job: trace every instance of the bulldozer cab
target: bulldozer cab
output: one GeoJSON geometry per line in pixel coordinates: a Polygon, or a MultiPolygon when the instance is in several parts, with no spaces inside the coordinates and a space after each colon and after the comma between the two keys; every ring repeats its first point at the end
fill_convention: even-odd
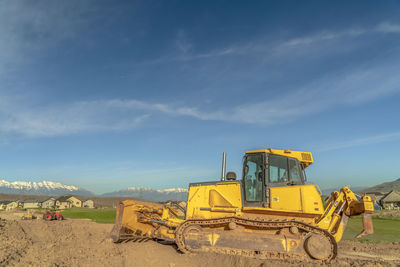
{"type": "MultiPolygon", "coordinates": [[[[270,189],[275,187],[291,187],[305,184],[304,164],[303,164],[294,156],[290,156],[282,155],[282,153],[273,153],[276,151],[263,151],[248,151],[244,157],[243,166],[243,176],[242,180],[243,186],[243,194],[244,206],[270,206],[270,189]]],[[[292,152],[285,151],[286,155],[292,152]]],[[[292,191],[290,188],[283,191],[292,191]]]]}

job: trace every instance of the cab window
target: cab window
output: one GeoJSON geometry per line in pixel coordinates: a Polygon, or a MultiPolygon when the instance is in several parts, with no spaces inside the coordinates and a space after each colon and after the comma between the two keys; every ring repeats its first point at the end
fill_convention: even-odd
{"type": "Polygon", "coordinates": [[[286,182],[289,180],[288,167],[287,158],[285,157],[280,156],[276,155],[269,155],[269,182],[272,183],[281,183],[286,182]]]}
{"type": "Polygon", "coordinates": [[[263,196],[262,191],[263,193],[263,182],[264,178],[263,169],[263,154],[251,154],[246,156],[245,160],[244,169],[244,181],[245,197],[246,201],[255,202],[261,202],[263,196]]]}
{"type": "Polygon", "coordinates": [[[294,184],[301,184],[302,180],[300,167],[298,162],[296,159],[275,155],[269,155],[269,183],[286,183],[290,181],[294,184]]]}
{"type": "Polygon", "coordinates": [[[290,180],[296,182],[300,182],[301,180],[299,165],[296,160],[292,159],[289,159],[289,166],[290,180]]]}

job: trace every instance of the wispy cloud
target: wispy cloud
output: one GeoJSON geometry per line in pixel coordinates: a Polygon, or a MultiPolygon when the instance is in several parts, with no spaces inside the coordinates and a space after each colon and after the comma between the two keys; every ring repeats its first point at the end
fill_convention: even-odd
{"type": "Polygon", "coordinates": [[[309,45],[318,42],[332,40],[345,37],[356,37],[366,33],[371,32],[364,29],[352,29],[348,30],[339,32],[325,31],[317,33],[317,34],[295,38],[288,40],[281,44],[284,46],[288,46],[309,45]]]}
{"type": "Polygon", "coordinates": [[[54,105],[43,107],[26,107],[22,104],[14,103],[8,108],[3,108],[0,112],[0,134],[8,136],[21,136],[33,138],[40,137],[63,136],[81,133],[109,131],[119,131],[133,129],[142,124],[150,115],[143,112],[128,112],[121,114],[119,109],[108,105],[109,102],[97,101],[91,102],[78,102],[70,104],[54,105]]]}
{"type": "Polygon", "coordinates": [[[291,90],[289,93],[269,97],[267,101],[256,101],[235,106],[231,108],[217,109],[212,112],[200,111],[194,108],[182,112],[182,115],[189,115],[204,120],[218,120],[245,123],[256,123],[267,124],[286,123],[297,118],[331,109],[332,107],[358,105],[370,101],[376,100],[389,95],[400,92],[400,78],[396,75],[398,67],[389,65],[380,65],[348,73],[333,73],[327,76],[311,82],[298,89],[291,90]]]}
{"type": "Polygon", "coordinates": [[[330,41],[338,39],[347,38],[358,37],[364,35],[380,33],[400,33],[400,25],[388,22],[383,22],[371,28],[361,28],[359,27],[355,28],[351,28],[347,30],[341,31],[327,31],[327,30],[310,35],[290,39],[284,42],[280,46],[290,46],[309,45],[324,41],[330,41]]]}
{"type": "Polygon", "coordinates": [[[400,33],[400,26],[399,24],[395,24],[388,22],[383,22],[376,26],[374,30],[377,32],[386,33],[400,33]]]}
{"type": "Polygon", "coordinates": [[[388,133],[377,135],[360,138],[331,144],[325,146],[321,146],[323,147],[316,150],[322,152],[326,151],[329,151],[347,148],[356,147],[373,144],[375,144],[400,140],[400,132],[391,132],[393,133],[388,133]]]}
{"type": "Polygon", "coordinates": [[[189,51],[193,46],[188,40],[184,31],[182,29],[178,31],[177,37],[175,42],[176,46],[181,53],[186,54],[189,52],[189,51]]]}
{"type": "Polygon", "coordinates": [[[292,38],[282,39],[272,42],[270,38],[264,38],[259,36],[255,39],[246,42],[238,43],[233,43],[225,47],[216,48],[209,51],[198,51],[199,47],[196,47],[195,43],[189,41],[188,35],[184,30],[179,30],[175,41],[176,47],[179,53],[170,55],[147,61],[140,64],[157,64],[175,61],[191,61],[207,59],[213,59],[221,57],[248,55],[256,55],[259,57],[270,57],[274,56],[285,57],[290,57],[294,53],[308,53],[313,51],[319,47],[326,47],[327,44],[336,44],[341,41],[359,37],[367,35],[382,34],[396,34],[400,33],[400,25],[385,21],[369,28],[363,27],[350,27],[345,30],[324,30],[311,34],[292,38]]]}
{"type": "Polygon", "coordinates": [[[39,55],[45,49],[53,46],[61,41],[75,37],[77,33],[88,25],[85,14],[94,8],[89,1],[85,2],[73,0],[69,1],[56,1],[52,2],[39,0],[34,2],[25,0],[19,1],[5,0],[0,2],[0,78],[9,72],[17,68],[21,65],[31,61],[39,55]]]}
{"type": "MultiPolygon", "coordinates": [[[[306,84],[275,95],[260,95],[250,101],[224,106],[204,106],[200,103],[191,105],[171,103],[159,103],[134,99],[113,98],[108,100],[88,101],[78,101],[56,105],[37,106],[26,100],[20,100],[0,93],[0,135],[18,135],[32,138],[75,134],[100,131],[116,131],[131,130],[143,125],[150,116],[185,116],[206,121],[208,120],[269,125],[289,122],[296,119],[340,106],[358,105],[400,92],[400,78],[398,74],[398,64],[391,62],[371,65],[343,72],[331,72],[306,84]]],[[[15,62],[27,60],[34,54],[52,44],[73,36],[80,27],[86,23],[84,19],[85,8],[66,8],[62,5],[79,5],[79,1],[53,7],[49,13],[43,6],[43,2],[39,1],[37,6],[28,6],[28,2],[4,1],[0,3],[0,36],[5,37],[0,39],[0,77],[15,62]],[[14,14],[20,14],[17,19],[14,14]],[[30,36],[28,43],[26,35],[30,36]]],[[[277,42],[269,42],[262,38],[241,44],[232,44],[228,46],[195,53],[196,48],[183,30],[178,33],[175,44],[179,54],[168,55],[150,62],[157,64],[167,61],[186,61],[202,59],[211,60],[215,58],[242,55],[251,56],[256,58],[276,56],[276,51],[280,50],[278,57],[281,61],[292,56],[291,51],[311,51],[321,43],[369,34],[386,33],[400,33],[400,25],[387,22],[383,22],[371,28],[353,28],[342,31],[324,31],[314,34],[281,40],[277,42]]],[[[207,75],[211,75],[209,67],[202,67],[208,71],[207,75]]],[[[2,86],[0,92],[7,90],[2,86]]],[[[239,68],[239,72],[243,73],[243,68],[239,68]]],[[[265,75],[261,71],[258,75],[265,75]]]]}
{"type": "MultiPolygon", "coordinates": [[[[349,73],[336,73],[316,80],[300,88],[289,93],[272,97],[265,101],[255,101],[230,107],[216,107],[210,110],[200,106],[193,107],[171,103],[155,103],[130,99],[116,99],[93,101],[83,101],[60,105],[52,105],[44,107],[35,107],[3,99],[0,111],[0,133],[11,135],[15,134],[30,137],[40,137],[66,135],[102,131],[118,131],[131,130],[143,125],[150,116],[154,118],[165,116],[186,116],[201,120],[208,120],[269,125],[286,123],[299,118],[328,110],[333,108],[357,105],[374,100],[400,92],[400,79],[397,75],[397,67],[381,65],[349,73]]],[[[369,140],[361,140],[365,142],[369,140]]]]}

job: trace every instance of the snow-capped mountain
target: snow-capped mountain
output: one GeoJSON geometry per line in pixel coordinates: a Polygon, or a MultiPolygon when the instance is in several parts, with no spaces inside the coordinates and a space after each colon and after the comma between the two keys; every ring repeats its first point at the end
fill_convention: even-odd
{"type": "Polygon", "coordinates": [[[5,180],[0,180],[0,194],[13,194],[36,195],[52,195],[52,196],[69,194],[78,195],[86,195],[90,196],[94,194],[79,187],[71,185],[67,185],[57,182],[50,181],[34,182],[21,181],[9,182],[5,180]]]}
{"type": "MultiPolygon", "coordinates": [[[[33,195],[41,195],[56,196],[61,195],[94,196],[93,193],[77,186],[71,185],[66,185],[58,182],[48,181],[37,182],[21,181],[10,182],[5,180],[0,180],[0,194],[10,194],[33,195]]],[[[154,201],[165,201],[169,200],[180,201],[187,201],[188,190],[183,188],[158,189],[134,187],[129,187],[118,191],[103,194],[101,197],[117,196],[120,197],[130,197],[154,201]]]]}
{"type": "Polygon", "coordinates": [[[102,196],[111,196],[128,197],[132,197],[146,200],[157,201],[165,201],[169,200],[180,201],[186,201],[188,194],[188,190],[183,188],[158,189],[147,188],[133,187],[129,187],[118,191],[103,194],[102,196]]]}

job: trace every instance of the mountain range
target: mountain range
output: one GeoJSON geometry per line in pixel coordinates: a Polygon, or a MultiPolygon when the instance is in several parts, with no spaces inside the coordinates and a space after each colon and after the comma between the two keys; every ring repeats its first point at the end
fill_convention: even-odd
{"type": "MultiPolygon", "coordinates": [[[[330,192],[336,191],[340,191],[340,187],[335,187],[333,188],[321,189],[322,193],[322,195],[327,196],[328,196],[332,193],[330,192]]],[[[349,186],[350,189],[354,192],[358,192],[362,191],[366,189],[366,187],[349,186]]]]}
{"type": "MultiPolygon", "coordinates": [[[[0,194],[38,195],[51,196],[66,195],[95,196],[95,194],[82,188],[72,185],[67,185],[57,182],[50,181],[34,182],[21,181],[11,182],[4,180],[0,180],[0,194]]],[[[165,201],[169,200],[182,201],[187,201],[188,190],[183,188],[158,189],[135,187],[129,187],[124,189],[103,194],[99,197],[127,197],[155,201],[165,201]]],[[[392,190],[400,191],[400,179],[397,180],[380,184],[369,188],[363,187],[351,187],[351,190],[355,192],[388,192],[392,190]]],[[[330,188],[322,190],[322,195],[329,195],[332,191],[340,189],[338,188],[330,188]]]]}
{"type": "Polygon", "coordinates": [[[117,191],[101,195],[105,197],[115,196],[126,197],[130,197],[154,201],[165,201],[169,200],[182,201],[187,201],[188,191],[189,190],[181,188],[162,189],[154,190],[156,189],[147,188],[130,187],[117,191]]]}
{"type": "MultiPolygon", "coordinates": [[[[82,188],[72,185],[67,185],[57,182],[49,181],[35,182],[19,181],[11,182],[4,180],[0,180],[0,194],[10,194],[33,195],[42,195],[49,196],[68,195],[95,196],[95,194],[82,188]]],[[[137,198],[154,201],[165,201],[169,200],[182,201],[187,199],[187,189],[180,188],[162,189],[141,188],[137,187],[129,187],[124,189],[100,195],[100,197],[128,197],[137,198]]]]}
{"type": "Polygon", "coordinates": [[[388,192],[393,190],[396,191],[400,192],[400,178],[390,182],[385,182],[363,190],[361,191],[365,192],[388,192]]]}
{"type": "Polygon", "coordinates": [[[35,182],[17,181],[13,182],[9,182],[5,180],[0,180],[0,194],[12,194],[35,195],[61,195],[70,194],[88,196],[93,196],[94,194],[89,191],[76,186],[71,185],[67,185],[57,182],[49,181],[35,182]]]}
{"type": "MultiPolygon", "coordinates": [[[[360,193],[371,192],[379,192],[386,193],[392,191],[392,190],[400,192],[400,178],[393,181],[387,182],[382,183],[371,187],[359,187],[361,186],[350,187],[350,189],[354,192],[360,193]]],[[[326,189],[322,189],[322,195],[330,195],[331,192],[340,190],[340,188],[328,188],[326,189]]]]}

